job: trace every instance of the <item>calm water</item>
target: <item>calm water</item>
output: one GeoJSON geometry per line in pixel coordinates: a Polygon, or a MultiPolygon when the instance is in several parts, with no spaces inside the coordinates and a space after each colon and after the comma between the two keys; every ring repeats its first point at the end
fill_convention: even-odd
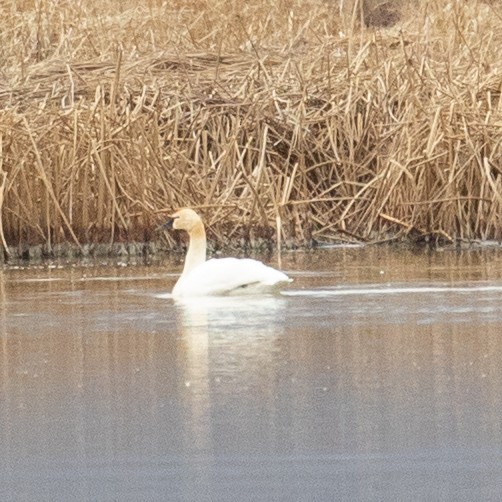
{"type": "Polygon", "coordinates": [[[385,248],[345,249],[283,255],[282,265],[296,281],[283,295],[276,297],[202,300],[180,304],[167,297],[180,263],[127,266],[72,266],[0,270],[0,501],[276,501],[501,500],[502,490],[502,251],[412,253],[385,248]]]}

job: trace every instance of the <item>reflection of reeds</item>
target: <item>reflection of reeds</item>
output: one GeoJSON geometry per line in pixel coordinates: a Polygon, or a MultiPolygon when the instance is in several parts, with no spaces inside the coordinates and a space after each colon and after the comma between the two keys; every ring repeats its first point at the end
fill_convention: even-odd
{"type": "Polygon", "coordinates": [[[177,206],[208,208],[206,216],[216,238],[251,244],[279,239],[286,244],[339,239],[369,241],[394,236],[445,239],[502,239],[500,218],[502,208],[500,71],[499,47],[502,41],[502,20],[495,6],[479,2],[431,2],[412,17],[402,13],[399,29],[361,29],[361,18],[368,24],[370,2],[344,2],[344,10],[316,0],[294,4],[283,2],[197,2],[160,3],[114,2],[58,5],[42,0],[7,5],[1,34],[4,85],[0,89],[0,173],[5,181],[2,194],[0,236],[9,246],[43,244],[48,252],[68,241],[80,247],[87,243],[147,241],[158,214],[177,206]]]}

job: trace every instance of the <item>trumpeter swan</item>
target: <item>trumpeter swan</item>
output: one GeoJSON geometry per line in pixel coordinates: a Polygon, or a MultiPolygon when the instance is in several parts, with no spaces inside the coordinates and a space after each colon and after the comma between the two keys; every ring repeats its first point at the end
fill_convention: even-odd
{"type": "Polygon", "coordinates": [[[186,230],[189,236],[189,244],[182,273],[174,287],[172,293],[173,297],[189,297],[215,295],[266,293],[271,292],[292,281],[287,275],[256,260],[250,259],[224,258],[206,260],[206,236],[203,221],[193,209],[183,208],[171,215],[162,228],[169,229],[186,230]]]}

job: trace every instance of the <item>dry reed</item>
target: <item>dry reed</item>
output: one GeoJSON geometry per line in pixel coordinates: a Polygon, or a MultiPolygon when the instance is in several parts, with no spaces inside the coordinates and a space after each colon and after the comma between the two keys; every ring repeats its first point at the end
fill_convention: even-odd
{"type": "Polygon", "coordinates": [[[370,17],[363,2],[328,3],[321,0],[238,2],[183,0],[176,2],[56,2],[38,0],[7,4],[0,39],[3,74],[0,91],[0,242],[8,254],[22,254],[37,245],[46,254],[60,254],[71,247],[85,253],[93,246],[150,241],[159,239],[151,232],[164,213],[179,205],[199,208],[208,221],[213,239],[221,245],[232,243],[253,246],[276,241],[288,246],[337,241],[375,242],[391,238],[430,239],[444,241],[501,239],[502,181],[502,63],[499,56],[502,37],[500,3],[430,0],[411,13],[398,1],[400,22],[393,27],[364,27],[370,17]]]}

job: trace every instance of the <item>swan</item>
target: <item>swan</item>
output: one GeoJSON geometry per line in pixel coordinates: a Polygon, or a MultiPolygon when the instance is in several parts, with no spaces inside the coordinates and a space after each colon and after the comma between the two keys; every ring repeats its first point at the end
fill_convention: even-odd
{"type": "Polygon", "coordinates": [[[175,285],[172,292],[173,298],[239,294],[252,294],[269,293],[277,290],[283,285],[292,281],[287,275],[254,259],[223,258],[206,260],[206,235],[202,218],[191,208],[182,208],[170,216],[165,224],[161,225],[162,229],[185,230],[189,236],[189,243],[182,273],[175,285]]]}

